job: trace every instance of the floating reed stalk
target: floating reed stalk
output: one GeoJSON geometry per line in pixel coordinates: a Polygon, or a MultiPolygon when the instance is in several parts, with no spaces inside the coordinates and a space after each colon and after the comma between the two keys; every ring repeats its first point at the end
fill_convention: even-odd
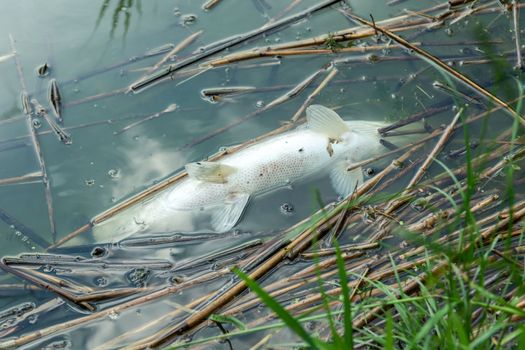
{"type": "MultiPolygon", "coordinates": [[[[42,179],[44,186],[49,222],[53,241],[56,241],[56,227],[53,203],[51,188],[43,155],[36,131],[32,122],[32,117],[30,114],[26,114],[26,118],[31,138],[42,175],[42,179]]],[[[18,74],[19,82],[21,86],[22,95],[28,96],[27,89],[19,56],[15,46],[15,41],[12,35],[9,35],[12,52],[14,53],[15,62],[18,74]]]]}

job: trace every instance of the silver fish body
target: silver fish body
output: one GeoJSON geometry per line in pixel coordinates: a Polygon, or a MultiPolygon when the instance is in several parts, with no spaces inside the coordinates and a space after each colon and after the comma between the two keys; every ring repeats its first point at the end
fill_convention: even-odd
{"type": "Polygon", "coordinates": [[[307,111],[308,123],[288,132],[269,138],[230,155],[221,158],[219,162],[203,162],[191,163],[186,166],[189,175],[171,187],[146,201],[137,205],[94,227],[94,233],[97,239],[117,239],[139,232],[155,233],[160,232],[192,232],[201,231],[224,232],[232,229],[241,217],[249,199],[274,189],[286,186],[315,175],[319,176],[329,173],[333,186],[337,193],[344,196],[352,192],[357,184],[363,182],[362,168],[347,171],[352,164],[383,153],[387,149],[379,142],[380,136],[377,131],[384,123],[364,121],[344,121],[338,117],[336,113],[322,106],[310,106],[307,111]]]}

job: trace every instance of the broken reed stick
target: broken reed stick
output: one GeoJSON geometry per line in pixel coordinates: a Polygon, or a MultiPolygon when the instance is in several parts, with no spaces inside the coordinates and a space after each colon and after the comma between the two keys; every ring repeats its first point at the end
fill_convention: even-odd
{"type": "Polygon", "coordinates": [[[521,49],[521,45],[519,25],[519,9],[518,5],[519,1],[517,0],[513,0],[512,3],[513,20],[514,26],[515,41],[516,49],[516,55],[517,59],[516,68],[522,70],[523,68],[523,63],[521,49]]]}
{"type": "MultiPolygon", "coordinates": [[[[177,45],[170,51],[158,62],[149,69],[147,70],[146,75],[148,75],[152,73],[161,67],[165,63],[174,56],[178,53],[183,50],[194,42],[203,32],[203,29],[190,35],[182,41],[177,45]]],[[[140,80],[146,77],[142,77],[140,80]]]]}
{"type": "Polygon", "coordinates": [[[264,26],[260,28],[241,35],[234,36],[233,38],[219,45],[213,46],[201,53],[192,56],[177,63],[170,65],[165,71],[161,72],[134,84],[130,85],[129,90],[135,92],[137,92],[153,84],[170,76],[175,72],[181,69],[189,66],[226,49],[237,45],[264,34],[295,22],[332,5],[341,0],[325,0],[299,13],[264,26]]]}
{"type": "Polygon", "coordinates": [[[43,180],[42,179],[42,175],[41,171],[37,171],[37,172],[30,173],[25,175],[8,178],[6,178],[0,179],[0,186],[7,185],[18,184],[34,182],[43,180]]]}
{"type": "MultiPolygon", "coordinates": [[[[32,123],[32,115],[26,112],[26,119],[31,138],[42,175],[42,181],[44,185],[44,189],[47,207],[49,223],[53,242],[56,242],[56,227],[53,203],[51,188],[43,155],[40,143],[37,134],[37,132],[32,123]]],[[[22,67],[13,36],[10,34],[9,36],[11,48],[14,54],[15,62],[18,74],[19,82],[21,86],[21,93],[28,100],[28,95],[22,67]]]]}
{"type": "Polygon", "coordinates": [[[207,2],[203,4],[202,8],[205,10],[209,10],[211,9],[220,3],[221,0],[208,0],[207,2]]]}
{"type": "Polygon", "coordinates": [[[294,124],[298,121],[306,109],[312,102],[315,97],[320,94],[320,93],[328,84],[335,76],[338,72],[337,68],[332,67],[327,75],[321,82],[317,88],[309,95],[298,110],[291,119],[291,123],[294,124]]]}
{"type": "Polygon", "coordinates": [[[282,10],[275,16],[267,21],[269,22],[267,23],[272,23],[278,20],[283,17],[288,13],[302,1],[303,0],[292,0],[291,3],[282,10]]]}
{"type": "Polygon", "coordinates": [[[378,132],[382,135],[386,135],[388,132],[419,121],[424,118],[427,118],[435,115],[450,109],[450,105],[448,102],[446,105],[433,107],[428,108],[421,112],[411,116],[407,118],[402,119],[393,123],[389,125],[378,129],[378,132]]]}
{"type": "Polygon", "coordinates": [[[423,59],[434,64],[454,78],[465,84],[472,89],[490,101],[492,101],[504,108],[509,113],[511,117],[518,120],[521,124],[525,126],[525,119],[511,107],[508,103],[503,101],[486,89],[474,81],[445,63],[438,58],[423,49],[413,45],[404,39],[387,29],[381,27],[376,24],[363,19],[355,14],[347,13],[347,15],[359,22],[368,26],[382,33],[398,43],[415,52],[423,59]]]}
{"type": "Polygon", "coordinates": [[[411,190],[423,176],[426,172],[430,165],[441,151],[452,135],[455,128],[457,122],[463,113],[464,109],[460,108],[456,114],[453,119],[444,131],[442,135],[436,144],[434,148],[429,154],[421,166],[411,180],[407,186],[407,190],[411,190]]]}

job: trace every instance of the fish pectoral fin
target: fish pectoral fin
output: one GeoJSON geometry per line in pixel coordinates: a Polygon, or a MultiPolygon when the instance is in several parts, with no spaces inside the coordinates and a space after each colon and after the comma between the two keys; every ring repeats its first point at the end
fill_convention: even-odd
{"type": "Polygon", "coordinates": [[[348,126],[340,116],[334,111],[326,107],[319,105],[311,105],[306,110],[307,126],[313,131],[326,135],[329,139],[336,140],[340,140],[342,135],[350,130],[348,126]]]}
{"type": "Polygon", "coordinates": [[[211,225],[214,231],[219,232],[225,232],[231,230],[237,223],[241,217],[249,201],[250,195],[246,193],[233,193],[228,196],[224,202],[224,205],[214,210],[211,220],[211,225]]]}
{"type": "Polygon", "coordinates": [[[364,183],[363,171],[361,167],[355,168],[357,169],[347,170],[349,168],[350,164],[346,162],[339,162],[336,167],[331,170],[330,175],[331,182],[333,187],[338,195],[346,197],[352,193],[358,185],[360,185],[364,183]]]}
{"type": "Polygon", "coordinates": [[[216,162],[200,161],[202,162],[197,162],[186,164],[185,167],[189,177],[202,181],[216,183],[227,183],[227,177],[235,171],[234,167],[216,162]]]}

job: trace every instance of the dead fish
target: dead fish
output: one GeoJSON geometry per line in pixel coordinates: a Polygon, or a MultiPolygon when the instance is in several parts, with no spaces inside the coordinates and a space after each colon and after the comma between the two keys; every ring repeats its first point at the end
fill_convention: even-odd
{"type": "MultiPolygon", "coordinates": [[[[342,196],[349,196],[357,185],[364,182],[363,173],[360,167],[348,172],[347,168],[365,159],[382,154],[388,151],[380,142],[381,137],[377,130],[386,124],[360,120],[345,121],[331,109],[318,105],[312,105],[306,109],[307,123],[283,134],[267,138],[244,149],[226,156],[219,161],[203,161],[186,164],[187,177],[151,198],[115,215],[110,219],[94,226],[94,234],[97,240],[116,240],[135,233],[146,232],[150,233],[169,232],[226,232],[232,229],[239,221],[250,199],[277,188],[287,187],[296,182],[311,177],[329,173],[335,191],[342,196]],[[329,143],[331,150],[326,150],[329,143]]],[[[403,145],[412,139],[403,136],[399,141],[403,145]]]]}
{"type": "Polygon", "coordinates": [[[59,123],[60,123],[64,122],[61,116],[61,96],[59,90],[58,85],[55,79],[52,79],[49,84],[48,94],[48,98],[51,106],[53,107],[53,111],[59,123]]]}
{"type": "Polygon", "coordinates": [[[21,99],[23,111],[26,115],[31,115],[33,111],[33,108],[29,100],[29,97],[27,93],[26,92],[22,92],[21,97],[21,99]]]}
{"type": "Polygon", "coordinates": [[[48,124],[59,140],[64,143],[68,145],[72,143],[71,136],[61,127],[48,115],[47,111],[36,99],[32,99],[31,102],[35,108],[37,115],[45,119],[48,124]]]}
{"type": "Polygon", "coordinates": [[[47,62],[41,65],[36,68],[36,72],[39,77],[43,77],[48,75],[49,73],[50,67],[47,62]]]}

